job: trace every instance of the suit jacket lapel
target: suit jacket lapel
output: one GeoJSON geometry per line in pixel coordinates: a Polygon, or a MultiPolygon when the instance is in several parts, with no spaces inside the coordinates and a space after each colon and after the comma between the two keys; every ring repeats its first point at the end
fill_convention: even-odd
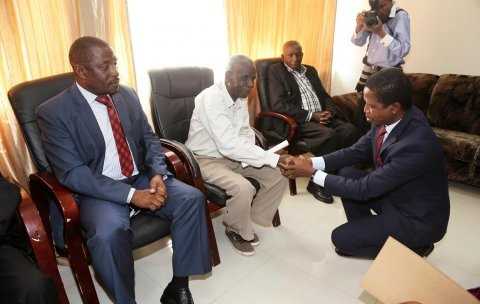
{"type": "Polygon", "coordinates": [[[391,145],[396,142],[397,142],[398,138],[398,136],[402,134],[406,126],[410,123],[411,117],[411,113],[412,109],[409,109],[405,114],[401,121],[399,123],[392,131],[388,136],[381,148],[380,153],[381,154],[391,145]]]}
{"type": "Polygon", "coordinates": [[[281,63],[281,67],[283,72],[284,80],[285,83],[287,87],[287,91],[289,92],[289,96],[298,96],[299,98],[294,99],[295,101],[301,105],[301,100],[299,88],[297,83],[294,77],[286,68],[283,63],[281,63]]]}
{"type": "Polygon", "coordinates": [[[92,110],[87,101],[83,96],[75,84],[71,87],[71,92],[73,96],[74,103],[73,103],[76,108],[75,114],[76,112],[81,117],[80,119],[84,124],[85,127],[88,132],[105,152],[105,142],[99,126],[95,116],[92,110]]]}

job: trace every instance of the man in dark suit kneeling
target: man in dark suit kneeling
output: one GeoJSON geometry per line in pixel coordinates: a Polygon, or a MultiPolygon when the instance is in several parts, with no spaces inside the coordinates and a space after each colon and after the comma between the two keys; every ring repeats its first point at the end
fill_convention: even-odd
{"type": "Polygon", "coordinates": [[[391,68],[380,71],[368,79],[364,93],[366,104],[364,110],[366,117],[372,124],[372,129],[352,146],[324,156],[310,159],[300,158],[290,159],[282,172],[287,176],[313,176],[313,181],[322,186],[331,193],[341,197],[348,222],[336,228],[332,233],[332,240],[339,255],[374,259],[388,237],[392,236],[422,256],[428,255],[433,249],[433,243],[437,242],[444,236],[448,224],[450,207],[446,166],[442,149],[433,131],[422,112],[412,104],[412,90],[410,82],[400,69],[391,68]],[[350,166],[367,161],[375,168],[369,172],[359,170],[350,166]],[[338,175],[327,174],[326,171],[339,170],[338,175]]]}
{"type": "MultiPolygon", "coordinates": [[[[306,149],[317,157],[351,145],[360,137],[360,133],[354,125],[345,121],[321,83],[318,73],[314,67],[302,64],[303,54],[301,45],[296,41],[289,41],[284,44],[281,63],[273,64],[269,67],[268,78],[269,98],[274,112],[284,113],[295,119],[299,126],[297,137],[307,144],[306,149]]],[[[331,195],[311,181],[306,189],[317,199],[326,203],[332,203],[333,199],[331,195]]],[[[276,124],[274,132],[281,133],[281,125],[276,124]]]]}

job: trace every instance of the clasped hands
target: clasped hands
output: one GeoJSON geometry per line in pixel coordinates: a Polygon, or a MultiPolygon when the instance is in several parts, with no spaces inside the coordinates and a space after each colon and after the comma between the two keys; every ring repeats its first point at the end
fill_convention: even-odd
{"type": "Polygon", "coordinates": [[[281,157],[277,166],[280,167],[281,173],[286,177],[292,179],[296,177],[311,177],[315,170],[313,166],[312,160],[301,155],[296,157],[289,155],[284,156],[286,157],[281,157]]]}
{"type": "Polygon", "coordinates": [[[163,177],[159,175],[155,175],[155,176],[151,178],[149,188],[141,190],[136,189],[133,195],[130,203],[139,208],[144,209],[148,209],[154,211],[164,206],[167,198],[167,192],[163,177]]]}
{"type": "Polygon", "coordinates": [[[315,111],[312,115],[311,121],[312,120],[318,123],[326,125],[329,124],[333,116],[331,112],[327,110],[324,111],[316,112],[315,111]]]}

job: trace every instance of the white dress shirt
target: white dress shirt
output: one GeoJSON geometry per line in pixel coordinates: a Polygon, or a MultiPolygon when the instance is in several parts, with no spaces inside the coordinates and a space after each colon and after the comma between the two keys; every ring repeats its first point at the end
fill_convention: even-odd
{"type": "MultiPolygon", "coordinates": [[[[102,174],[115,180],[122,180],[128,178],[122,174],[118,152],[113,133],[106,105],[96,101],[97,95],[93,94],[76,83],[78,88],[92,110],[97,121],[105,142],[105,154],[102,174]]],[[[137,175],[138,171],[135,161],[132,154],[133,168],[132,176],[137,175]]],[[[132,197],[135,189],[131,188],[127,198],[127,203],[130,203],[132,197]]],[[[131,150],[129,146],[130,154],[131,150]]]]}
{"type": "MultiPolygon", "coordinates": [[[[325,168],[325,161],[323,157],[315,157],[311,159],[312,161],[312,165],[315,170],[317,170],[313,177],[313,182],[323,187],[325,182],[325,180],[328,174],[324,172],[325,168]]],[[[384,143],[389,135],[398,124],[401,120],[401,119],[389,125],[385,125],[385,128],[386,132],[384,136],[382,144],[383,143],[384,143]]]]}
{"type": "Polygon", "coordinates": [[[215,84],[201,92],[195,99],[195,107],[191,119],[189,132],[186,146],[197,155],[219,158],[226,158],[256,167],[261,167],[265,164],[275,168],[279,159],[279,155],[265,150],[260,147],[255,145],[255,134],[249,124],[249,116],[246,98],[239,98],[233,101],[226,88],[225,84],[222,82],[215,84]]]}

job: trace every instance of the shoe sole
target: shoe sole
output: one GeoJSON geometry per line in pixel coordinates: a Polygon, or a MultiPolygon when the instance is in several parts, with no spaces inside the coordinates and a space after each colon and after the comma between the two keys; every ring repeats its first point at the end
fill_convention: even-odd
{"type": "Polygon", "coordinates": [[[244,256],[253,256],[255,253],[255,251],[249,252],[245,252],[240,250],[233,246],[233,243],[232,246],[236,252],[237,251],[240,254],[244,256]]]}
{"type": "MultiPolygon", "coordinates": [[[[229,239],[231,245],[235,250],[236,251],[243,255],[247,256],[251,256],[255,254],[255,251],[249,252],[244,252],[240,250],[235,247],[230,239],[227,234],[227,238],[229,239]]],[[[253,242],[253,239],[252,241],[248,241],[251,245],[256,247],[257,246],[260,244],[260,240],[256,241],[258,242],[253,242]]],[[[224,222],[221,223],[228,229],[228,225],[224,224],[226,223],[224,222]]]]}
{"type": "MultiPolygon", "coordinates": [[[[248,252],[242,251],[236,248],[230,239],[229,240],[229,241],[233,249],[240,254],[246,256],[251,256],[255,254],[255,251],[248,252]]],[[[228,236],[227,237],[228,239],[228,236]]]]}

